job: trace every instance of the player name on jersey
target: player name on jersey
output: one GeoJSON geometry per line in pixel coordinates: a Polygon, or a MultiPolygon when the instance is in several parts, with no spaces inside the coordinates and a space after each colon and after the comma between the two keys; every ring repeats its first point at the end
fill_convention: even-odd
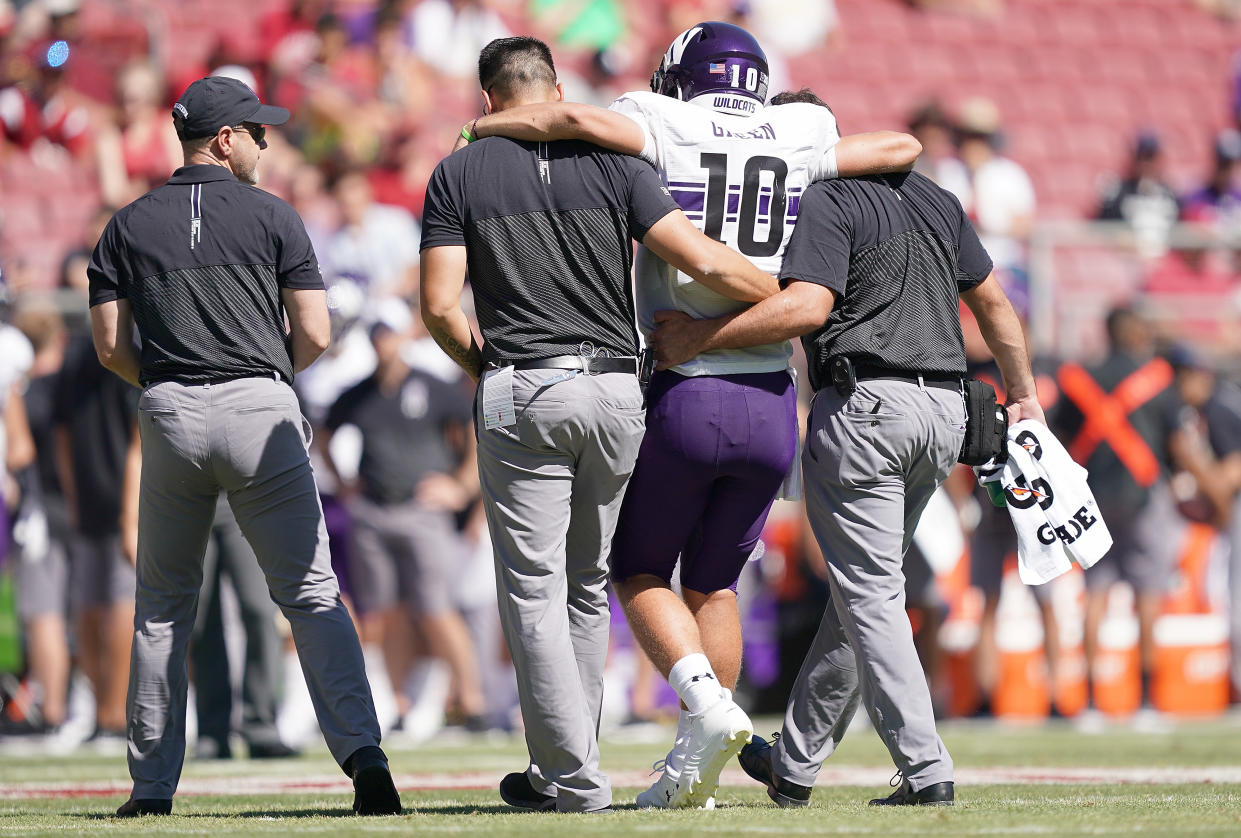
{"type": "Polygon", "coordinates": [[[712,121],[712,127],[714,136],[740,139],[757,139],[776,140],[777,136],[775,130],[770,123],[766,123],[759,127],[750,131],[739,133],[735,133],[718,125],[716,122],[712,121]]]}

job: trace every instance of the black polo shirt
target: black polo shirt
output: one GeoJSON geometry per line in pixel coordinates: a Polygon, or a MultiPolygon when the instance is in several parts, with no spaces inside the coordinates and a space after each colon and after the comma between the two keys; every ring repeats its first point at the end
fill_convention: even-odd
{"type": "Polygon", "coordinates": [[[583,341],[621,355],[636,355],[638,348],[630,273],[633,259],[632,239],[641,240],[655,223],[677,207],[649,164],[581,142],[529,143],[497,137],[476,142],[442,160],[428,183],[421,248],[458,245],[467,247],[469,276],[484,342],[483,361],[536,359],[577,353],[583,341]]]}
{"type": "Polygon", "coordinates": [[[300,217],[286,202],[262,190],[242,183],[227,169],[211,164],[179,167],[168,182],[121,209],[108,224],[93,253],[88,269],[91,306],[119,299],[129,299],[142,342],[140,380],[143,385],[168,380],[192,383],[277,373],[291,383],[294,369],[285,329],[281,289],[322,289],[324,285],[312,247],[300,217]]]}
{"type": "Polygon", "coordinates": [[[839,297],[826,325],[803,338],[816,388],[831,380],[825,373],[828,358],[845,354],[858,363],[907,371],[964,374],[966,361],[958,311],[958,294],[980,284],[992,271],[992,263],[956,197],[918,173],[818,181],[807,190],[799,205],[798,222],[782,263],[781,281],[809,281],[832,289],[839,297]]]}
{"type": "Polygon", "coordinates": [[[363,494],[376,503],[387,505],[405,502],[415,495],[419,482],[430,473],[451,473],[458,465],[458,456],[448,443],[445,430],[453,424],[468,428],[472,415],[471,401],[459,389],[422,370],[413,369],[398,389],[391,393],[383,391],[377,376],[372,376],[345,391],[329,409],[325,424],[333,432],[348,423],[360,429],[363,443],[358,472],[363,494]]]}
{"type": "Polygon", "coordinates": [[[88,536],[109,536],[119,532],[121,508],[121,487],[137,411],[138,391],[99,364],[91,339],[83,336],[72,340],[67,347],[63,366],[58,376],[49,418],[52,427],[64,428],[70,438],[70,466],[76,492],[77,531],[88,536]]]}

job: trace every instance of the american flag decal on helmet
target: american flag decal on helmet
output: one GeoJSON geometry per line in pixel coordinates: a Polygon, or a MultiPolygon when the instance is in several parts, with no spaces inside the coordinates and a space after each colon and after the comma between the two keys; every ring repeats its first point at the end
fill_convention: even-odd
{"type": "Polygon", "coordinates": [[[709,74],[726,74],[726,65],[721,62],[710,62],[708,68],[709,74]]]}

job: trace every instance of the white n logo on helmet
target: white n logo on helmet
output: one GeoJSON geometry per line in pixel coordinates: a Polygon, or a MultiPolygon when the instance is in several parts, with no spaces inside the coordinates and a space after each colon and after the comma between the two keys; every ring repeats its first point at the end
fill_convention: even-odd
{"type": "Polygon", "coordinates": [[[689,29],[680,34],[672,43],[665,54],[663,61],[664,69],[680,64],[682,55],[689,44],[693,42],[698,34],[702,31],[702,27],[698,26],[689,29]]]}

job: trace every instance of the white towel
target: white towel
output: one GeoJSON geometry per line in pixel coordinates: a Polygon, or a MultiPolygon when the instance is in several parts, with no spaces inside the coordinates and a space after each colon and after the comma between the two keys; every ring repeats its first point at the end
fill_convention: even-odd
{"type": "Polygon", "coordinates": [[[1000,481],[1018,539],[1018,567],[1021,580],[1028,585],[1044,584],[1069,570],[1074,562],[1087,569],[1105,555],[1112,546],[1112,539],[1087,482],[1087,471],[1073,460],[1052,433],[1041,423],[1027,419],[1008,428],[1008,460],[1002,467],[988,464],[975,469],[981,483],[1000,481]]]}

